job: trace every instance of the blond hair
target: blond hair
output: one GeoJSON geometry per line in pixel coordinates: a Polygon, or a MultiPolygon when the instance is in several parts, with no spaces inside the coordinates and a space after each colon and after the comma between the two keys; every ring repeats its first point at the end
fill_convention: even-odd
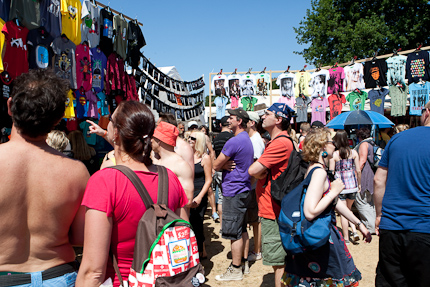
{"type": "Polygon", "coordinates": [[[330,131],[326,128],[321,128],[319,129],[312,129],[307,135],[304,141],[303,147],[303,151],[302,156],[305,161],[314,162],[318,162],[320,153],[325,146],[328,142],[328,138],[330,137],[330,131]]]}
{"type": "Polygon", "coordinates": [[[82,132],[78,130],[76,130],[69,133],[68,137],[70,141],[74,158],[82,161],[84,160],[88,160],[92,157],[96,155],[96,151],[86,143],[82,132]]]}
{"type": "Polygon", "coordinates": [[[197,154],[201,157],[205,154],[207,149],[206,144],[206,136],[203,132],[197,131],[195,131],[192,133],[196,139],[194,148],[197,154]]]}
{"type": "Polygon", "coordinates": [[[46,141],[49,146],[61,152],[63,152],[69,143],[70,142],[66,134],[62,131],[56,130],[52,130],[48,135],[46,141]]]}
{"type": "Polygon", "coordinates": [[[397,125],[394,129],[394,130],[396,134],[409,129],[410,128],[409,125],[405,124],[401,124],[397,125]]]}

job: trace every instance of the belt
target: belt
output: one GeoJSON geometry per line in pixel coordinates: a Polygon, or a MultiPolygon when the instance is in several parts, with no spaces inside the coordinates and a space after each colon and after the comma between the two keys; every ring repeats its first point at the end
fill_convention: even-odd
{"type": "MultiPolygon", "coordinates": [[[[41,272],[43,281],[55,278],[71,272],[77,271],[78,267],[77,262],[66,263],[58,266],[53,267],[41,272]]],[[[26,284],[31,284],[31,274],[27,273],[22,274],[18,274],[4,275],[0,276],[0,287],[4,287],[21,285],[26,284]]]]}

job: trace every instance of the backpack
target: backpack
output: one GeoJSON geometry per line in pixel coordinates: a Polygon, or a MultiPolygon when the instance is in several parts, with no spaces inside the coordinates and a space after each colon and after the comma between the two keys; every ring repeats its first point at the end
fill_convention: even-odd
{"type": "Polygon", "coordinates": [[[360,146],[362,142],[366,142],[370,144],[373,148],[373,162],[372,162],[367,159],[374,173],[375,173],[378,167],[379,167],[379,163],[382,157],[384,150],[384,149],[379,146],[371,139],[367,139],[362,141],[354,148],[358,153],[359,149],[359,145],[360,146]]]}
{"type": "Polygon", "coordinates": [[[145,205],[146,209],[138,224],[135,241],[133,260],[128,280],[124,282],[119,271],[115,255],[113,258],[113,264],[117,275],[122,286],[126,287],[169,286],[198,286],[205,282],[202,265],[200,263],[197,242],[194,232],[191,227],[190,223],[182,219],[167,207],[168,201],[168,176],[166,168],[161,166],[157,166],[159,176],[158,181],[158,191],[157,202],[155,205],[139,177],[128,167],[118,165],[110,168],[115,168],[127,176],[139,193],[145,205]]]}
{"type": "Polygon", "coordinates": [[[327,243],[330,235],[330,223],[332,219],[331,211],[331,206],[330,206],[316,218],[309,222],[304,215],[303,207],[307,189],[311,180],[314,170],[320,167],[314,167],[309,173],[305,179],[295,188],[284,197],[281,204],[281,211],[278,218],[278,222],[282,245],[288,254],[296,254],[317,249],[327,243]]]}
{"type": "MultiPolygon", "coordinates": [[[[275,138],[276,139],[282,137],[287,138],[291,141],[293,145],[293,149],[289,157],[287,167],[275,180],[271,180],[271,195],[274,201],[280,206],[283,198],[287,194],[296,187],[302,182],[306,173],[309,164],[302,159],[301,152],[298,152],[295,148],[293,140],[289,136],[281,135],[275,138]]],[[[271,177],[271,173],[269,173],[267,178],[271,177]]]]}

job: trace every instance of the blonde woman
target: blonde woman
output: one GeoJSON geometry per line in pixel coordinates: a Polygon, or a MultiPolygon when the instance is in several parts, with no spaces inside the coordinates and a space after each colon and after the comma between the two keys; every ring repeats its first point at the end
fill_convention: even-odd
{"type": "Polygon", "coordinates": [[[206,137],[204,133],[197,131],[193,131],[188,138],[188,141],[194,153],[194,198],[191,204],[190,215],[190,222],[193,227],[196,236],[201,260],[207,258],[206,251],[204,245],[205,240],[203,226],[204,215],[206,211],[208,203],[208,198],[207,194],[212,182],[212,162],[210,157],[207,153],[206,141],[206,137]]]}
{"type": "Polygon", "coordinates": [[[394,133],[396,134],[409,129],[410,128],[409,125],[405,124],[401,124],[397,125],[394,129],[394,133]]]}
{"type": "Polygon", "coordinates": [[[62,131],[56,130],[52,130],[48,135],[46,141],[48,145],[57,150],[61,152],[63,152],[70,143],[69,139],[68,139],[66,134],[62,131]]]}

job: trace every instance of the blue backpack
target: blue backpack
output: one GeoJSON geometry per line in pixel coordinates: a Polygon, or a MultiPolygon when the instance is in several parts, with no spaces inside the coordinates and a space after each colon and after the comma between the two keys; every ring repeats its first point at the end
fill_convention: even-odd
{"type": "Polygon", "coordinates": [[[283,197],[281,205],[281,211],[278,220],[279,229],[283,247],[290,254],[297,254],[316,249],[324,245],[328,241],[330,234],[330,222],[332,219],[331,211],[331,206],[330,206],[314,220],[309,221],[305,218],[303,208],[306,192],[311,180],[313,172],[320,167],[314,167],[309,173],[303,181],[295,188],[283,197]]]}

